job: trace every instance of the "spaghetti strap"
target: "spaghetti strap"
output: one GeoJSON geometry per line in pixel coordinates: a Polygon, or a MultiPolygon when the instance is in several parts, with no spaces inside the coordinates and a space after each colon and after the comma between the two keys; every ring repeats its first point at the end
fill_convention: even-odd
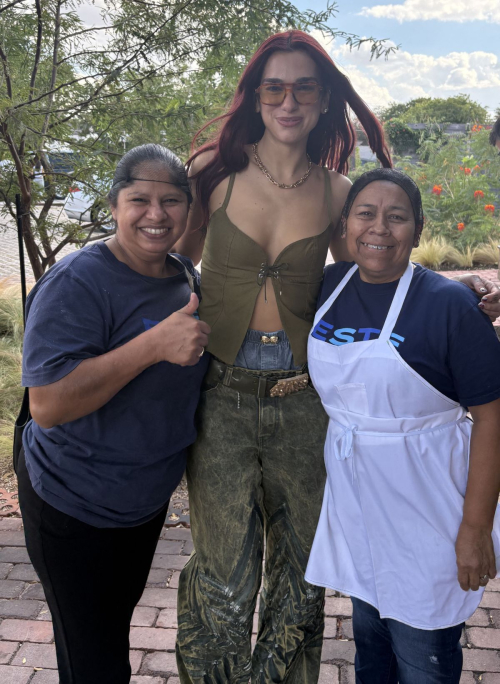
{"type": "Polygon", "coordinates": [[[222,207],[225,211],[226,210],[230,199],[235,179],[235,172],[233,172],[230,176],[229,182],[225,198],[222,207]]]}
{"type": "Polygon", "coordinates": [[[325,181],[325,196],[330,224],[332,224],[334,219],[333,218],[333,212],[332,195],[330,178],[328,168],[326,167],[322,167],[323,169],[325,181]]]}

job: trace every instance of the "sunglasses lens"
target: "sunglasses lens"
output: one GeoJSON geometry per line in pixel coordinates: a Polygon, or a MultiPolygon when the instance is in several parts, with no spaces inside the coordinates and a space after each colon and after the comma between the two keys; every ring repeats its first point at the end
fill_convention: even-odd
{"type": "Polygon", "coordinates": [[[281,104],[285,97],[285,87],[279,84],[265,84],[260,87],[259,91],[260,99],[263,104],[276,105],[281,104]]]}
{"type": "Polygon", "coordinates": [[[314,83],[304,83],[300,84],[295,84],[293,88],[293,92],[296,99],[298,103],[303,104],[312,104],[318,101],[321,89],[319,85],[314,83]]]}
{"type": "Polygon", "coordinates": [[[312,82],[308,83],[304,83],[286,84],[274,83],[264,84],[258,89],[260,100],[263,104],[272,105],[278,105],[283,103],[288,88],[292,88],[295,100],[300,104],[315,104],[319,99],[322,88],[316,83],[312,82]]]}

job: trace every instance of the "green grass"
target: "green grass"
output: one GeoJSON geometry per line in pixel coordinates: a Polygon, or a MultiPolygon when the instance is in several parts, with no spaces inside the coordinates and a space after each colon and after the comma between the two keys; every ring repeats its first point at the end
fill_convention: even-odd
{"type": "Polygon", "coordinates": [[[12,465],[12,439],[14,422],[20,407],[23,395],[21,383],[22,346],[23,324],[22,307],[20,287],[0,280],[0,472],[2,476],[11,471],[12,465]]]}

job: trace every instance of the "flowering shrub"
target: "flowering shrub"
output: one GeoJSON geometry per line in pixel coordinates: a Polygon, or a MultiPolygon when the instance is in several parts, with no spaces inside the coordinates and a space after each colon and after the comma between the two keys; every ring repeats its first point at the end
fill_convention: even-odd
{"type": "Polygon", "coordinates": [[[420,136],[418,132],[413,130],[404,122],[397,118],[392,118],[384,126],[385,133],[390,144],[395,154],[406,154],[417,150],[420,142],[420,136]]]}
{"type": "Polygon", "coordinates": [[[432,237],[442,237],[459,250],[500,239],[500,212],[496,211],[500,201],[500,158],[488,141],[488,130],[477,128],[466,136],[445,139],[438,141],[426,140],[419,149],[425,148],[425,162],[413,163],[407,158],[395,160],[397,168],[414,178],[422,193],[427,232],[432,237]]]}

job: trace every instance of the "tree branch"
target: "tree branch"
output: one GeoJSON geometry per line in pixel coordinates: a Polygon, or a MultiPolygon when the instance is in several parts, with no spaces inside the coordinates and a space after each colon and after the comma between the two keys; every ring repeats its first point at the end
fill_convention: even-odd
{"type": "Polygon", "coordinates": [[[15,165],[17,174],[18,181],[24,201],[28,206],[31,198],[30,187],[27,185],[20,156],[12,137],[8,131],[7,124],[3,123],[1,127],[3,137],[9,148],[10,153],[15,165]]]}
{"type": "Polygon", "coordinates": [[[73,60],[84,55],[88,56],[92,55],[92,56],[101,54],[108,54],[110,50],[86,50],[78,53],[74,53],[67,56],[59,60],[57,65],[59,66],[64,63],[68,61],[73,60]]]}
{"type": "Polygon", "coordinates": [[[54,193],[52,193],[45,201],[43,206],[38,217],[38,222],[44,222],[56,198],[54,193]]]}
{"type": "Polygon", "coordinates": [[[50,260],[54,260],[57,255],[67,244],[71,243],[74,239],[75,234],[81,230],[81,226],[77,226],[74,230],[70,231],[66,237],[49,253],[47,253],[46,257],[42,261],[44,268],[48,264],[50,260]]]}
{"type": "Polygon", "coordinates": [[[65,35],[61,37],[61,42],[90,32],[97,31],[107,30],[111,30],[117,26],[112,25],[107,26],[95,27],[86,28],[79,31],[73,33],[65,35]]]}
{"type": "MultiPolygon", "coordinates": [[[[54,32],[54,40],[52,64],[51,80],[49,88],[52,92],[54,89],[57,77],[58,66],[57,66],[60,41],[61,15],[61,8],[62,0],[58,0],[56,8],[54,32]]],[[[49,124],[50,114],[46,114],[45,120],[42,129],[42,136],[46,134],[49,124]]],[[[50,109],[52,105],[54,95],[49,96],[48,105],[50,109]]],[[[43,145],[43,137],[40,146],[43,145]]]]}
{"type": "Polygon", "coordinates": [[[15,221],[16,217],[16,214],[13,207],[12,203],[9,199],[8,194],[5,193],[1,187],[0,188],[0,197],[7,208],[11,216],[15,221]]]}
{"type": "Polygon", "coordinates": [[[9,66],[7,56],[3,50],[0,44],[0,58],[2,62],[8,97],[12,100],[13,96],[12,89],[9,66]]]}
{"type": "Polygon", "coordinates": [[[43,29],[41,4],[40,0],[35,0],[37,19],[37,38],[33,68],[30,81],[29,94],[29,102],[31,102],[33,97],[37,74],[40,60],[43,29]]]}
{"type": "Polygon", "coordinates": [[[0,7],[0,14],[14,6],[21,3],[22,2],[26,1],[24,0],[12,0],[14,1],[2,7],[0,7]]]}

